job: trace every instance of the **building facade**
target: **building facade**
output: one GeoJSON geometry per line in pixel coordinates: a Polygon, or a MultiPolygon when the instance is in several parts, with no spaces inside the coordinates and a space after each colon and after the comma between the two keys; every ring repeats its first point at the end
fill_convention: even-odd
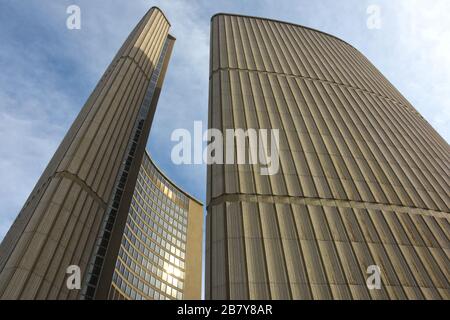
{"type": "Polygon", "coordinates": [[[131,251],[130,245],[139,250],[143,249],[135,242],[145,240],[152,250],[155,269],[148,263],[144,277],[130,280],[133,292],[125,286],[123,298],[200,298],[201,242],[197,235],[190,235],[191,230],[196,233],[202,225],[201,204],[193,200],[166,178],[154,181],[153,187],[171,190],[172,199],[166,193],[141,191],[144,171],[152,178],[161,176],[161,172],[149,169],[154,167],[145,149],[151,125],[175,38],[169,34],[170,23],[158,8],[151,8],[140,21],[121,47],[72,125],[0,246],[0,299],[102,299],[118,297],[112,288],[120,288],[116,271],[121,269],[120,260],[127,268],[136,263],[128,259],[151,252],[131,251]],[[151,228],[142,229],[137,214],[143,219],[144,214],[154,218],[154,209],[146,207],[137,213],[135,204],[144,200],[158,203],[157,220],[152,220],[151,228]],[[158,295],[136,293],[145,284],[151,286],[153,282],[146,283],[146,274],[154,271],[157,279],[175,290],[161,286],[153,286],[158,295]],[[66,269],[70,266],[80,267],[81,290],[68,289],[66,269]],[[176,272],[177,282],[160,272],[162,266],[167,273],[176,272]],[[171,220],[183,216],[183,222],[171,220]],[[188,281],[191,273],[193,282],[188,281]],[[166,237],[162,243],[161,235],[166,237]]]}
{"type": "Polygon", "coordinates": [[[359,51],[336,37],[301,26],[267,19],[236,15],[216,14],[211,23],[209,127],[223,131],[230,128],[278,129],[280,170],[272,175],[260,175],[260,165],[236,164],[208,164],[207,184],[206,299],[450,299],[450,240],[449,187],[450,147],[415,109],[359,51]],[[381,287],[371,287],[366,284],[374,269],[380,271],[381,287]]]}
{"type": "Polygon", "coordinates": [[[109,295],[109,299],[130,299],[134,300],[147,299],[200,299],[201,290],[202,232],[203,208],[202,204],[182,191],[161,172],[146,153],[143,159],[121,242],[121,246],[117,258],[109,295]]]}

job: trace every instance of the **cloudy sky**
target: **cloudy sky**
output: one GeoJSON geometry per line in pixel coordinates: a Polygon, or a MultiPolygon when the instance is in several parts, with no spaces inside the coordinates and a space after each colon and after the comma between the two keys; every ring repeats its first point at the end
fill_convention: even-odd
{"type": "Polygon", "coordinates": [[[353,45],[371,60],[446,140],[450,142],[450,20],[447,15],[450,11],[450,1],[446,0],[316,0],[312,1],[258,0],[228,0],[224,1],[166,0],[159,1],[145,0],[70,0],[1,0],[0,8],[0,175],[3,182],[0,186],[0,240],[2,239],[64,135],[103,72],[130,31],[151,6],[160,6],[172,24],[171,32],[177,39],[155,118],[148,146],[149,152],[167,175],[183,188],[201,200],[205,199],[205,169],[204,165],[176,166],[170,160],[170,151],[174,144],[170,140],[170,133],[177,128],[185,128],[192,131],[194,120],[201,120],[206,128],[210,16],[218,12],[239,13],[278,19],[308,26],[336,35],[353,45]],[[81,30],[66,29],[67,7],[74,4],[81,8],[81,30]],[[367,28],[367,8],[371,5],[378,5],[381,11],[381,29],[367,28]]]}

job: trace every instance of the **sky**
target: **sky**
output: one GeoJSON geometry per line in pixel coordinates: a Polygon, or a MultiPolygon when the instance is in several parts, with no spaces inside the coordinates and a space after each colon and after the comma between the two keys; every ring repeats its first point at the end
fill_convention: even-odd
{"type": "Polygon", "coordinates": [[[0,240],[3,238],[57,147],[97,82],[128,34],[151,6],[159,6],[173,25],[170,32],[177,38],[154,120],[147,148],[158,166],[180,187],[204,202],[206,189],[206,167],[202,165],[174,165],[170,158],[171,149],[177,143],[169,141],[172,130],[183,128],[193,131],[194,121],[202,121],[206,130],[207,123],[209,49],[210,16],[218,12],[236,13],[277,19],[303,25],[333,34],[356,47],[376,66],[446,140],[450,142],[450,20],[447,15],[450,11],[450,0],[316,0],[312,1],[294,0],[228,0],[224,1],[168,0],[155,1],[147,0],[69,0],[1,0],[0,5],[0,175],[3,182],[0,186],[0,240]],[[72,4],[81,8],[81,30],[71,30],[66,27],[67,9],[72,4]],[[377,5],[380,10],[380,29],[368,29],[367,22],[370,17],[366,10],[372,5],[377,5]]]}

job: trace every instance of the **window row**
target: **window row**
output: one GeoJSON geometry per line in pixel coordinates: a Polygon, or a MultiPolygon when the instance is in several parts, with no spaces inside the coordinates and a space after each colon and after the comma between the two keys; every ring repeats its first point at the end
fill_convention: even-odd
{"type": "MultiPolygon", "coordinates": [[[[126,282],[122,277],[116,270],[113,275],[113,283],[127,296],[131,299],[136,300],[145,300],[149,299],[162,300],[178,299],[182,299],[182,294],[181,292],[163,284],[164,283],[159,283],[161,288],[157,289],[141,281],[136,277],[132,277],[132,282],[130,282],[128,278],[126,282]]],[[[156,285],[156,279],[155,282],[156,285]]]]}
{"type": "MultiPolygon", "coordinates": [[[[181,229],[181,231],[176,229],[166,221],[169,220],[169,216],[161,212],[157,213],[159,208],[153,203],[150,205],[142,198],[138,191],[134,193],[133,199],[131,202],[132,206],[140,213],[144,213],[150,216],[153,220],[151,224],[152,227],[162,229],[163,228],[167,230],[167,231],[180,239],[186,238],[186,233],[187,229],[185,225],[181,229]],[[164,216],[165,220],[161,216],[164,216]]],[[[162,232],[157,231],[162,234],[162,232]]]]}
{"type": "MultiPolygon", "coordinates": [[[[160,190],[164,190],[166,186],[168,192],[166,194],[171,196],[170,198],[175,202],[177,202],[183,206],[187,208],[189,204],[189,198],[177,189],[173,187],[169,181],[164,177],[161,174],[149,160],[147,157],[144,157],[143,168],[145,170],[146,176],[151,178],[153,184],[155,184],[160,190]]],[[[146,179],[147,183],[150,182],[146,179]]]]}
{"type": "Polygon", "coordinates": [[[171,254],[166,251],[154,242],[147,238],[145,243],[142,239],[135,236],[135,233],[131,231],[131,227],[129,223],[127,223],[127,227],[125,231],[122,243],[127,239],[131,242],[130,243],[140,251],[140,255],[146,258],[148,257],[152,257],[156,264],[162,265],[159,261],[161,260],[162,262],[166,261],[170,263],[175,267],[182,269],[184,269],[185,263],[171,254]],[[151,254],[153,250],[154,254],[152,256],[151,254]]]}
{"type": "Polygon", "coordinates": [[[183,259],[185,258],[185,243],[179,240],[172,236],[162,229],[155,227],[154,223],[151,220],[152,225],[149,229],[149,224],[143,221],[149,220],[148,216],[144,214],[139,214],[137,210],[132,207],[129,215],[137,226],[138,228],[135,234],[141,239],[145,240],[145,242],[149,242],[152,239],[157,242],[160,246],[164,248],[169,252],[175,254],[179,257],[183,259]]]}
{"type": "Polygon", "coordinates": [[[142,183],[142,179],[138,179],[138,183],[136,184],[135,195],[137,190],[141,197],[148,203],[152,203],[152,207],[155,207],[155,210],[171,217],[176,221],[183,225],[187,225],[187,211],[177,206],[168,204],[168,198],[163,195],[154,185],[149,185],[142,183]]]}
{"type": "Polygon", "coordinates": [[[163,262],[159,265],[152,264],[154,262],[141,258],[143,257],[133,255],[133,253],[127,251],[124,246],[121,246],[119,253],[120,258],[116,262],[116,269],[118,269],[123,276],[127,273],[123,264],[121,266],[120,261],[124,261],[128,269],[135,272],[139,276],[146,281],[152,283],[149,279],[153,277],[170,285],[181,290],[182,290],[184,286],[182,277],[185,275],[181,270],[173,266],[166,262],[163,262]]]}

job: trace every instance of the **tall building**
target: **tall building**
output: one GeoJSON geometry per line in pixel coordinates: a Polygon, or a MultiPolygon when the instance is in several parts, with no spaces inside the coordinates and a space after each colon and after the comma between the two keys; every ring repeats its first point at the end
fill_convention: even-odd
{"type": "Polygon", "coordinates": [[[109,298],[132,299],[160,299],[201,298],[201,251],[202,205],[177,187],[158,170],[144,151],[175,38],[169,34],[170,23],[158,8],[152,8],[141,20],[124,43],[92,93],[57,150],[0,246],[0,299],[104,299],[109,298]],[[79,266],[81,290],[71,289],[67,286],[69,266],[79,266]]]}
{"type": "Polygon", "coordinates": [[[260,165],[236,164],[213,164],[208,166],[207,182],[206,299],[450,299],[450,236],[449,191],[450,147],[413,107],[363,55],[350,45],[331,35],[294,24],[260,18],[237,15],[216,14],[211,21],[209,126],[221,130],[237,128],[278,129],[280,170],[274,175],[260,175],[260,165]],[[381,286],[372,287],[370,276],[380,274],[381,286]]]}

